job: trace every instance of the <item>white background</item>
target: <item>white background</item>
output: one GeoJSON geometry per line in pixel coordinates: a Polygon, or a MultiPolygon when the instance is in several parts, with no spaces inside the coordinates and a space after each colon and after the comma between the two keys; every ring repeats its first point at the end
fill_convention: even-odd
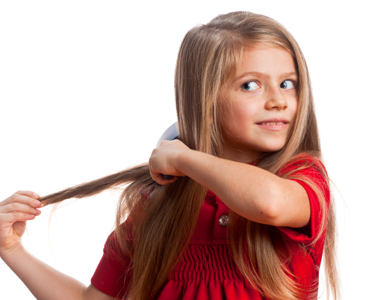
{"type": "MultiPolygon", "coordinates": [[[[343,299],[382,299],[380,291],[382,263],[381,259],[380,216],[382,197],[380,193],[381,168],[380,144],[381,88],[381,19],[377,2],[321,1],[144,1],[132,3],[127,1],[4,1],[0,3],[0,200],[4,199],[20,189],[31,190],[44,195],[116,172],[147,160],[162,132],[176,120],[173,86],[173,78],[177,52],[183,36],[194,26],[207,22],[218,14],[241,10],[246,10],[267,15],[282,23],[294,36],[304,52],[311,75],[325,163],[331,178],[339,190],[335,192],[337,205],[339,244],[338,253],[342,284],[343,299]]],[[[103,245],[113,226],[118,192],[113,191],[86,200],[70,201],[54,214],[48,231],[49,207],[42,209],[42,215],[29,222],[24,244],[30,252],[50,265],[88,285],[102,254],[103,245]]],[[[0,260],[0,299],[34,299],[25,286],[4,263],[0,260]]]]}

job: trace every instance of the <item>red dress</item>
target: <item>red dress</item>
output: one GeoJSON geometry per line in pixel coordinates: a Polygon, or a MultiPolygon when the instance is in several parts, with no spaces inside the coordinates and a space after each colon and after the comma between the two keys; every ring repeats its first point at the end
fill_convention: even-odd
{"type": "MultiPolygon", "coordinates": [[[[171,299],[182,300],[233,299],[250,300],[265,299],[246,282],[236,266],[230,254],[227,242],[227,228],[224,223],[224,219],[228,214],[228,208],[213,192],[208,191],[200,213],[194,233],[189,245],[180,263],[175,266],[157,299],[164,300],[171,299]]],[[[92,284],[102,292],[113,297],[119,297],[125,291],[123,279],[125,270],[111,254],[108,250],[107,243],[116,241],[113,232],[109,237],[104,249],[104,254],[91,280],[92,284]]],[[[308,254],[302,253],[299,247],[294,247],[292,258],[288,266],[289,270],[298,277],[297,281],[308,286],[320,276],[315,268],[320,266],[324,243],[324,234],[313,247],[308,247],[308,254]]],[[[302,228],[276,227],[293,242],[308,245],[317,234],[321,219],[321,211],[317,196],[311,188],[303,182],[295,180],[304,187],[309,197],[311,210],[311,218],[309,224],[302,228]]],[[[327,185],[321,173],[314,167],[309,168],[298,172],[304,176],[309,177],[319,183],[322,187],[328,204],[330,200],[330,193],[327,185]]],[[[280,173],[296,167],[297,162],[283,168],[280,173]]],[[[321,164],[318,160],[317,164],[321,164]]]]}

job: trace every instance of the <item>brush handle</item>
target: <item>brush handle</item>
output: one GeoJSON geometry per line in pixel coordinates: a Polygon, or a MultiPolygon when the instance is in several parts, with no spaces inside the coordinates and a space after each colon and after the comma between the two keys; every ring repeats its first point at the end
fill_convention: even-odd
{"type": "MultiPolygon", "coordinates": [[[[168,128],[166,130],[162,135],[158,141],[156,146],[158,147],[163,140],[173,140],[178,138],[178,135],[177,122],[175,122],[168,128]]],[[[168,175],[162,174],[162,175],[166,180],[170,180],[174,177],[172,175],[168,175]]]]}

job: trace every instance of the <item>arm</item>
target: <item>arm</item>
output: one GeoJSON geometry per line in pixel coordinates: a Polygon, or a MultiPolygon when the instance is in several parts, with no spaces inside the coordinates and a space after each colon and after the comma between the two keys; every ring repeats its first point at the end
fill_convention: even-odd
{"type": "Polygon", "coordinates": [[[296,182],[280,178],[276,175],[255,166],[223,159],[219,158],[200,152],[195,151],[185,152],[179,157],[178,164],[180,170],[199,183],[213,191],[228,207],[240,215],[255,222],[276,226],[300,227],[304,226],[309,222],[310,214],[310,208],[308,196],[304,188],[296,182]]]}
{"type": "Polygon", "coordinates": [[[38,300],[65,300],[69,299],[76,300],[111,300],[115,297],[111,297],[101,292],[92,285],[88,287],[75,279],[64,274],[51,267],[35,257],[31,254],[20,244],[11,251],[1,254],[1,257],[4,261],[23,282],[38,300]]]}
{"type": "Polygon", "coordinates": [[[65,300],[69,299],[78,300],[110,300],[115,298],[104,294],[91,285],[88,288],[78,281],[56,270],[38,259],[29,253],[23,246],[21,242],[21,238],[25,229],[25,221],[35,218],[35,207],[41,206],[34,203],[38,196],[33,196],[32,192],[19,192],[0,203],[0,256],[3,260],[23,282],[38,300],[65,300]]]}
{"type": "Polygon", "coordinates": [[[310,208],[309,199],[304,188],[296,182],[281,178],[269,172],[254,166],[220,158],[197,151],[191,150],[179,141],[165,141],[153,153],[149,163],[153,178],[160,184],[172,183],[176,178],[169,181],[159,179],[159,175],[164,174],[179,176],[188,176],[212,191],[232,210],[242,216],[256,222],[276,226],[281,226],[299,228],[308,224],[310,217],[310,208]]]}
{"type": "Polygon", "coordinates": [[[82,294],[85,287],[83,284],[72,278],[52,268],[32,255],[20,244],[11,250],[1,254],[1,258],[24,283],[35,297],[40,300],[47,299],[82,299],[82,294]]]}

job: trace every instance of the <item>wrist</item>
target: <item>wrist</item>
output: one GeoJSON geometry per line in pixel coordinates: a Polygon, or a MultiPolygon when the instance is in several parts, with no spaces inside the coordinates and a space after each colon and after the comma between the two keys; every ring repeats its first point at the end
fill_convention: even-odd
{"type": "Polygon", "coordinates": [[[189,176],[189,174],[187,174],[187,165],[189,164],[190,158],[189,160],[190,155],[192,155],[195,150],[189,149],[188,149],[179,153],[175,160],[175,167],[178,171],[186,176],[189,176]]]}
{"type": "Polygon", "coordinates": [[[10,259],[14,256],[19,255],[17,254],[21,252],[19,251],[23,251],[25,250],[23,246],[21,241],[19,242],[9,249],[4,250],[0,250],[0,258],[5,262],[10,259]]]}

